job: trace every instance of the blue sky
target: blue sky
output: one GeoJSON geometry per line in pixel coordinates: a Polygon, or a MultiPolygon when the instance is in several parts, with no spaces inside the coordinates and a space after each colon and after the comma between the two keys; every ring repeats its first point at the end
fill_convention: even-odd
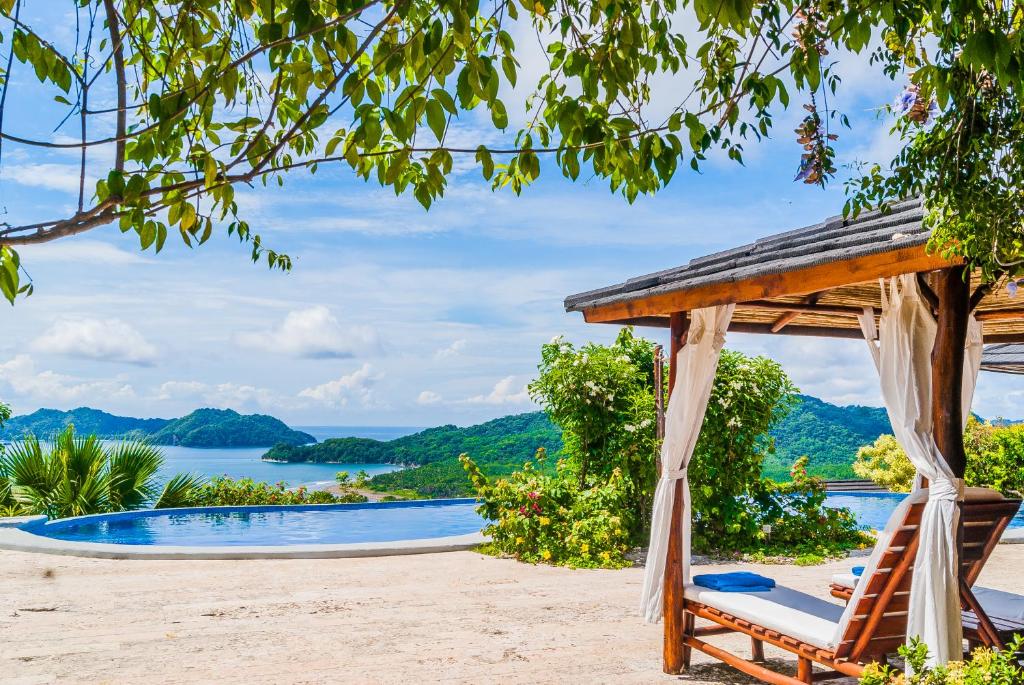
{"type": "MultiPolygon", "coordinates": [[[[272,413],[294,424],[430,425],[444,423],[466,424],[532,408],[523,386],[533,377],[541,344],[560,334],[575,342],[613,339],[613,327],[589,326],[561,309],[563,296],[685,262],[690,258],[822,219],[840,211],[844,197],[840,182],[825,190],[792,182],[800,152],[791,132],[801,115],[798,103],[778,120],[773,141],[749,144],[746,167],[715,159],[701,175],[682,170],[664,192],[629,205],[597,178],[570,183],[549,168],[522,197],[492,190],[468,164],[452,177],[447,196],[426,213],[413,201],[358,180],[339,167],[289,176],[285,187],[239,191],[243,212],[269,245],[294,257],[292,273],[271,272],[249,262],[246,249],[222,234],[194,251],[170,239],[161,255],[140,252],[135,238],[110,227],[21,252],[37,293],[0,310],[0,396],[20,414],[41,407],[71,408],[84,405],[137,416],[176,416],[202,405],[272,413]]],[[[877,379],[862,341],[732,335],[728,346],[780,360],[801,390],[833,402],[880,404],[877,379]]],[[[73,158],[4,144],[0,172],[0,209],[18,223],[67,211],[75,199],[73,158]]],[[[893,148],[874,109],[892,99],[899,87],[878,80],[859,59],[847,61],[845,92],[839,104],[853,122],[853,130],[839,130],[839,162],[887,159],[893,148]]],[[[22,96],[9,110],[4,130],[49,134],[59,116],[22,70],[22,96]]],[[[974,409],[985,416],[1019,416],[1020,382],[1014,377],[982,374],[974,409]]],[[[459,132],[469,140],[496,139],[471,113],[459,132]]],[[[525,73],[537,73],[540,57],[526,53],[523,58],[525,73]]],[[[655,92],[678,92],[678,80],[664,79],[655,92]]]]}

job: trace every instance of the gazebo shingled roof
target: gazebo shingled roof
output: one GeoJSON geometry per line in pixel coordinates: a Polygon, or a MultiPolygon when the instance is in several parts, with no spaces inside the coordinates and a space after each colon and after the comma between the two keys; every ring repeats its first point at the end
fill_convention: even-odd
{"type": "MultiPolygon", "coordinates": [[[[921,202],[914,200],[891,206],[890,212],[864,212],[854,220],[836,216],[817,224],[763,238],[753,243],[690,260],[687,264],[627,280],[622,283],[566,297],[565,310],[582,312],[588,322],[668,327],[670,313],[730,302],[738,303],[729,331],[739,332],[860,338],[856,315],[866,307],[880,307],[879,278],[912,272],[926,272],[950,266],[947,260],[926,250],[929,234],[922,224],[921,202]]],[[[1004,291],[978,291],[977,318],[982,321],[986,343],[1024,341],[1024,302],[1016,306],[1004,291]]]]}
{"type": "Polygon", "coordinates": [[[1024,344],[1005,343],[986,346],[981,360],[981,369],[989,371],[1016,374],[1024,374],[1024,344]]]}

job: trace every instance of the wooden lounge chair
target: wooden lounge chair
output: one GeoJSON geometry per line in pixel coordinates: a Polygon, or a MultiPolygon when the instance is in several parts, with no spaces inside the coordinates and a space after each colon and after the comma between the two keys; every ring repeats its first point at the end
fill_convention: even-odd
{"type": "MultiPolygon", "coordinates": [[[[983,645],[1001,649],[1018,634],[1024,634],[1024,596],[974,585],[988,559],[1003,533],[1019,509],[1022,500],[1005,498],[996,491],[985,488],[967,488],[961,515],[963,523],[963,543],[961,581],[962,616],[965,637],[972,648],[983,645]]],[[[833,575],[830,591],[833,597],[849,601],[859,580],[852,572],[833,575]]]]}
{"type": "Polygon", "coordinates": [[[688,667],[692,648],[699,650],[765,682],[777,685],[797,685],[840,676],[860,677],[867,662],[883,660],[905,642],[906,618],[912,574],[918,544],[920,522],[928,491],[920,491],[903,500],[894,512],[866,565],[862,582],[857,584],[846,607],[782,586],[763,592],[736,593],[714,591],[691,584],[684,587],[684,666],[688,667]],[[763,665],[763,646],[765,642],[795,654],[798,660],[796,677],[776,672],[763,665]],[[734,632],[751,636],[753,659],[748,660],[704,641],[704,637],[734,632]],[[695,618],[707,619],[716,625],[704,627],[695,627],[695,618]],[[813,673],[813,663],[824,665],[829,671],[813,673]]]}

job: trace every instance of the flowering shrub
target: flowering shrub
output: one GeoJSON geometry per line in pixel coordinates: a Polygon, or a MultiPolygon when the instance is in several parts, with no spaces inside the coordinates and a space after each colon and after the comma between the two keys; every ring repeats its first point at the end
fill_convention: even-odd
{"type": "Polygon", "coordinates": [[[1018,685],[1024,682],[1024,671],[1018,662],[1018,655],[1024,648],[1024,637],[1018,636],[1004,651],[997,651],[986,648],[975,649],[968,661],[951,662],[942,667],[926,668],[927,647],[915,639],[910,647],[900,646],[899,653],[907,661],[909,674],[895,671],[887,665],[872,664],[867,667],[860,681],[861,685],[1018,685]]]}
{"type": "MultiPolygon", "coordinates": [[[[971,417],[965,430],[964,443],[967,460],[965,479],[967,485],[990,487],[1007,494],[1024,493],[1024,425],[996,427],[971,417]]],[[[910,492],[915,470],[902,448],[891,435],[883,435],[872,445],[861,448],[853,465],[854,472],[861,477],[870,479],[887,489],[903,492],[910,492]]]]}
{"type": "Polygon", "coordinates": [[[541,562],[576,567],[620,567],[629,565],[624,556],[629,547],[629,529],[626,482],[620,470],[615,469],[606,481],[583,486],[564,460],[559,460],[554,476],[539,469],[547,457],[542,447],[533,460],[524,464],[522,470],[491,482],[467,454],[460,455],[460,459],[481,502],[478,511],[490,522],[483,531],[492,538],[485,551],[531,563],[541,562]]]}
{"type": "Polygon", "coordinates": [[[873,539],[859,529],[855,516],[847,509],[837,509],[824,506],[826,495],[824,480],[807,476],[807,457],[802,457],[793,464],[790,481],[779,483],[767,479],[758,481],[750,492],[750,527],[756,531],[752,536],[748,532],[738,536],[726,535],[719,548],[747,551],[755,548],[768,556],[795,555],[805,563],[820,563],[824,557],[835,556],[844,550],[872,545],[873,539]]]}
{"type": "Polygon", "coordinates": [[[265,482],[257,482],[250,478],[234,479],[225,476],[211,478],[208,482],[194,490],[194,500],[189,503],[193,506],[285,505],[348,503],[356,503],[368,501],[365,496],[355,493],[346,493],[340,496],[336,496],[326,491],[310,491],[304,486],[290,491],[282,481],[272,485],[265,482]]]}
{"type": "Polygon", "coordinates": [[[578,349],[560,337],[543,346],[538,378],[528,387],[531,395],[562,430],[564,463],[561,471],[575,477],[580,491],[592,485],[608,483],[616,471],[623,482],[624,512],[632,522],[630,532],[639,543],[645,532],[657,477],[654,459],[658,449],[655,420],[653,343],[634,336],[631,328],[624,328],[611,346],[588,344],[578,349]]]}

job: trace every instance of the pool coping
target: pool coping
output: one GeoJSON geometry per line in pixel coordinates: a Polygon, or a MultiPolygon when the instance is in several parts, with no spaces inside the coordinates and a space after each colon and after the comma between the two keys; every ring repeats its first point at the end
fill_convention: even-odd
{"type": "MultiPolygon", "coordinates": [[[[47,516],[0,517],[0,550],[108,559],[166,560],[185,559],[208,560],[351,558],[437,553],[470,550],[487,541],[488,537],[478,532],[454,536],[392,541],[348,543],[263,546],[218,546],[140,545],[71,541],[34,534],[32,530],[48,524],[47,516]]],[[[473,499],[420,500],[380,503],[272,506],[195,507],[176,509],[146,510],[74,517],[76,521],[103,519],[118,515],[133,514],[137,517],[222,509],[267,510],[288,510],[318,508],[367,508],[367,504],[389,507],[420,505],[436,506],[455,503],[467,503],[475,500],[473,499]]],[[[59,519],[54,524],[73,519],[59,519]]]]}

